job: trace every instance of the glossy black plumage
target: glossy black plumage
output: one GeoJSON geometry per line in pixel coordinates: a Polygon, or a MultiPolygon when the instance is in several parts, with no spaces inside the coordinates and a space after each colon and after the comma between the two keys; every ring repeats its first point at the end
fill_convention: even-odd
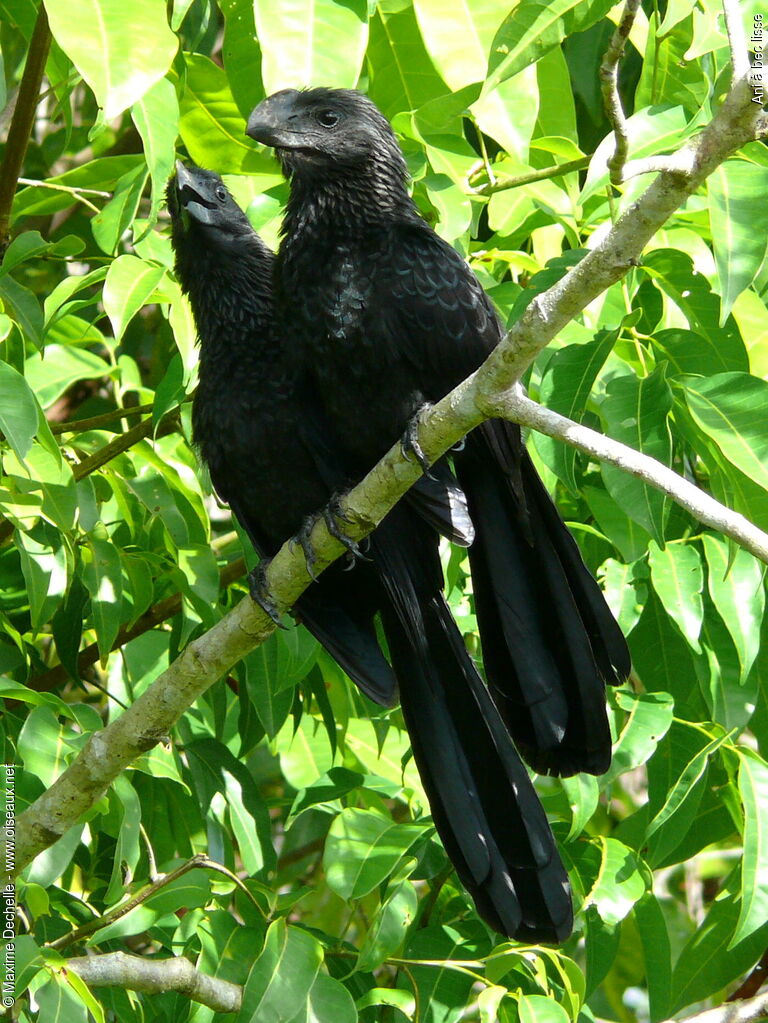
{"type": "MultiPolygon", "coordinates": [[[[425,223],[407,193],[405,163],[389,123],[365,96],[350,90],[315,89],[302,92],[286,90],[266,99],[252,112],[247,133],[275,149],[292,184],[274,276],[278,313],[307,371],[312,374],[332,425],[358,473],[367,470],[401,434],[414,410],[425,401],[436,401],[477,368],[503,335],[490,301],[462,258],[425,223]]],[[[604,699],[604,683],[616,684],[630,672],[626,643],[530,461],[516,426],[496,419],[476,429],[455,459],[456,472],[468,499],[477,539],[470,549],[475,600],[491,692],[518,746],[536,770],[563,775],[605,772],[610,762],[610,737],[604,699]]]]}
{"type": "MultiPolygon", "coordinates": [[[[456,501],[463,517],[463,497],[456,487],[429,482],[426,501],[416,498],[423,515],[402,501],[371,536],[369,562],[358,562],[348,574],[333,565],[301,597],[296,608],[311,630],[369,694],[380,699],[391,695],[397,678],[403,711],[433,816],[448,853],[486,921],[504,934],[532,941],[560,941],[570,933],[572,914],[568,883],[549,826],[529,778],[468,655],[442,595],[442,574],[429,521],[449,521],[456,501]],[[373,615],[380,612],[394,670],[389,667],[374,639],[373,615]]],[[[270,282],[272,258],[215,175],[179,166],[168,190],[177,275],[192,304],[201,344],[200,381],[193,408],[194,436],[215,485],[263,554],[269,555],[298,528],[304,515],[317,510],[345,477],[342,456],[295,368],[293,354],[273,327],[270,282]]]]}

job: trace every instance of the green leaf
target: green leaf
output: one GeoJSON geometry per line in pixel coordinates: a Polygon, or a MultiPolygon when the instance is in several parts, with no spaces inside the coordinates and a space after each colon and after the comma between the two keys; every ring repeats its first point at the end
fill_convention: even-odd
{"type": "Polygon", "coordinates": [[[565,1009],[550,997],[535,995],[521,995],[518,999],[518,1009],[520,1023],[568,1023],[569,1017],[565,1009]]]}
{"type": "Polygon", "coordinates": [[[253,0],[257,34],[262,50],[262,78],[267,95],[285,87],[296,88],[321,85],[353,88],[358,82],[366,47],[368,8],[365,0],[348,0],[343,4],[327,0],[253,0]]]}
{"type": "Polygon", "coordinates": [[[180,99],[180,133],[190,157],[199,165],[216,167],[219,174],[254,174],[269,175],[272,184],[278,184],[282,179],[277,164],[266,153],[258,151],[245,135],[246,122],[234,101],[225,72],[210,59],[200,54],[185,54],[186,84],[180,99]]]}
{"type": "Polygon", "coordinates": [[[67,972],[55,972],[49,980],[35,991],[35,999],[40,1015],[49,1023],[88,1023],[88,1008],[69,981],[67,972]]]}
{"type": "Polygon", "coordinates": [[[418,900],[415,889],[409,881],[403,881],[388,894],[365,937],[361,947],[356,969],[365,972],[372,971],[380,967],[386,958],[396,952],[404,942],[406,934],[416,915],[418,900]]]}
{"type": "Polygon", "coordinates": [[[698,426],[714,441],[729,461],[764,489],[768,490],[768,434],[765,430],[763,410],[768,399],[768,382],[744,373],[723,373],[704,379],[690,379],[685,382],[684,389],[687,405],[698,426]]]}
{"type": "Polygon", "coordinates": [[[36,537],[20,531],[16,538],[30,604],[31,627],[36,632],[48,621],[68,589],[67,551],[58,530],[48,527],[35,529],[36,537]]]}
{"type": "Polygon", "coordinates": [[[27,380],[11,366],[4,362],[0,362],[0,428],[19,459],[23,461],[30,449],[38,428],[38,405],[27,380]]]}
{"type": "Polygon", "coordinates": [[[670,728],[673,719],[674,701],[670,695],[662,692],[637,694],[618,689],[615,693],[615,700],[621,708],[629,712],[625,725],[613,750],[611,768],[603,778],[604,783],[610,782],[626,771],[635,769],[645,763],[655,751],[659,742],[670,728]]]}
{"type": "Polygon", "coordinates": [[[38,257],[51,248],[51,243],[42,238],[38,231],[24,231],[13,239],[5,252],[0,265],[0,276],[3,276],[18,265],[28,260],[38,257]]]}
{"type": "MultiPolygon", "coordinates": [[[[672,403],[672,397],[665,376],[664,366],[659,366],[649,377],[620,376],[611,380],[606,389],[606,396],[599,409],[607,424],[607,432],[613,438],[654,457],[669,466],[672,451],[667,419],[672,403]]],[[[648,486],[616,467],[603,465],[601,469],[608,491],[627,515],[650,533],[660,546],[664,544],[664,524],[666,513],[666,499],[659,491],[648,486]]]]}
{"type": "Polygon", "coordinates": [[[82,380],[97,379],[113,375],[116,371],[103,359],[84,349],[49,344],[41,357],[33,354],[25,363],[25,377],[42,407],[47,409],[72,384],[82,380]]]}
{"type": "Polygon", "coordinates": [[[739,159],[731,159],[715,168],[707,180],[709,218],[712,241],[719,278],[719,288],[722,299],[721,325],[728,315],[738,295],[752,283],[762,264],[768,249],[768,212],[761,203],[755,203],[755,196],[765,194],[768,189],[768,169],[739,159]]]}
{"type": "Polygon", "coordinates": [[[154,84],[138,102],[133,105],[131,116],[143,142],[145,156],[152,184],[152,203],[149,218],[150,225],[155,222],[159,208],[164,201],[166,185],[174,166],[175,145],[178,134],[180,113],[175,88],[171,82],[164,78],[154,84]]]}
{"type": "Polygon", "coordinates": [[[327,837],[323,859],[328,883],[332,890],[345,899],[361,898],[390,876],[414,843],[424,836],[424,826],[409,824],[397,824],[379,813],[355,808],[346,808],[333,823],[327,837]]]}
{"type": "Polygon", "coordinates": [[[74,4],[65,0],[46,0],[46,7],[53,36],[93,91],[103,111],[103,121],[111,121],[137,100],[159,79],[167,72],[176,53],[178,43],[168,24],[164,5],[151,0],[133,0],[128,4],[118,0],[78,0],[74,4]]]}
{"type": "Polygon", "coordinates": [[[416,1004],[413,994],[401,989],[375,987],[370,989],[356,1001],[356,1008],[361,1011],[366,1008],[374,1006],[391,1006],[397,1009],[407,1017],[411,1019],[415,1016],[416,1004]]]}
{"type": "Polygon", "coordinates": [[[639,870],[635,853],[617,840],[612,838],[598,837],[591,840],[582,855],[582,871],[586,863],[595,880],[588,892],[584,906],[593,905],[602,920],[609,925],[616,924],[625,918],[635,904],[645,893],[645,882],[639,870]]]}
{"type": "Polygon", "coordinates": [[[145,305],[165,274],[165,268],[149,264],[135,256],[126,254],[117,257],[111,264],[104,283],[103,296],[104,309],[111,322],[115,338],[119,341],[131,319],[145,305]]]}
{"type": "Polygon", "coordinates": [[[7,275],[0,278],[0,295],[5,311],[19,327],[24,335],[38,348],[42,347],[43,321],[43,312],[37,297],[28,289],[19,284],[11,277],[7,275]]]}
{"type": "Polygon", "coordinates": [[[634,906],[634,916],[642,944],[645,962],[645,973],[650,1006],[650,1018],[653,1023],[668,1018],[672,976],[671,957],[671,945],[664,914],[659,901],[652,893],[649,893],[634,906]]]}
{"type": "Polygon", "coordinates": [[[760,628],[765,608],[765,599],[761,567],[754,557],[740,547],[730,559],[728,543],[712,534],[704,534],[703,541],[708,567],[708,586],[710,595],[735,644],[741,667],[741,682],[745,680],[754,662],[760,648],[760,628]]]}
{"type": "Polygon", "coordinates": [[[416,110],[426,103],[448,93],[448,87],[437,72],[425,48],[416,20],[414,9],[411,5],[387,5],[379,4],[371,21],[368,54],[371,78],[368,95],[389,119],[399,112],[416,110]]]}
{"type": "Polygon", "coordinates": [[[316,977],[307,997],[306,1003],[298,1013],[291,1019],[289,1023],[357,1023],[358,1018],[354,1001],[347,989],[342,983],[320,971],[316,977]]]}
{"type": "Polygon", "coordinates": [[[70,751],[67,741],[68,729],[59,722],[57,715],[50,706],[37,706],[29,713],[19,733],[17,751],[26,771],[35,776],[47,787],[62,773],[66,766],[66,755],[70,751]]]}
{"type": "Polygon", "coordinates": [[[679,328],[657,330],[651,338],[654,349],[667,360],[677,376],[690,374],[710,377],[713,373],[735,371],[748,372],[750,368],[748,354],[739,336],[733,336],[731,344],[722,344],[722,337],[716,338],[711,334],[704,336],[693,331],[679,328]]]}
{"type": "Polygon", "coordinates": [[[111,649],[120,627],[122,614],[122,575],[119,551],[106,533],[104,527],[100,526],[96,532],[88,537],[88,541],[81,553],[83,565],[83,582],[91,597],[91,612],[96,633],[98,647],[101,658],[105,658],[111,649]]]}
{"type": "MultiPolygon", "coordinates": [[[[579,421],[596,378],[615,344],[619,331],[600,331],[593,342],[568,346],[555,352],[548,362],[540,383],[540,401],[549,408],[569,418],[579,421]]],[[[534,434],[536,447],[546,465],[576,494],[578,488],[575,473],[576,453],[574,449],[543,435],[534,434]]]]}
{"type": "Polygon", "coordinates": [[[236,1018],[236,1023],[251,1023],[257,1019],[260,1023],[289,1023],[303,1007],[316,979],[323,957],[321,947],[317,940],[301,929],[287,925],[284,919],[273,921],[268,930],[263,951],[253,964],[243,989],[242,1007],[236,1018]]]}
{"type": "Polygon", "coordinates": [[[764,925],[768,917],[768,819],[764,815],[768,806],[768,765],[756,754],[749,750],[739,750],[739,787],[744,813],[744,850],[742,862],[741,889],[741,909],[735,931],[728,945],[729,951],[764,925]]]}
{"type": "Polygon", "coordinates": [[[533,63],[562,42],[566,36],[583,31],[603,17],[613,6],[609,0],[556,0],[552,3],[545,0],[520,0],[500,27],[493,41],[489,62],[489,73],[486,79],[484,91],[489,92],[500,82],[516,74],[528,65],[533,63]]]}
{"type": "Polygon", "coordinates": [[[40,513],[52,523],[65,532],[73,527],[77,511],[77,494],[70,464],[57,453],[53,453],[36,441],[29,450],[22,464],[18,462],[13,454],[9,452],[4,459],[4,468],[15,489],[23,495],[41,495],[40,513]]]}
{"type": "Polygon", "coordinates": [[[503,0],[475,0],[471,5],[459,0],[414,0],[414,8],[423,40],[436,67],[452,91],[457,91],[470,84],[485,80],[489,51],[497,30],[508,13],[509,5],[503,0]]]}
{"type": "Polygon", "coordinates": [[[572,816],[571,824],[566,841],[570,841],[580,835],[596,810],[599,800],[599,787],[595,778],[590,776],[581,774],[568,778],[561,779],[561,784],[567,797],[572,816]]]}
{"type": "Polygon", "coordinates": [[[675,622],[693,650],[699,653],[701,649],[699,641],[704,614],[702,595],[704,582],[701,558],[696,547],[690,544],[668,543],[663,551],[652,541],[649,547],[649,562],[653,586],[666,611],[675,622]]]}
{"type": "Polygon", "coordinates": [[[91,220],[91,227],[94,238],[101,249],[108,254],[113,254],[121,238],[130,227],[136,215],[148,176],[148,169],[142,164],[126,173],[117,183],[113,197],[109,201],[91,220]]]}
{"type": "Polygon", "coordinates": [[[726,883],[724,888],[712,904],[703,923],[682,949],[674,968],[671,1002],[669,1009],[670,1014],[676,1014],[686,1006],[704,1001],[711,995],[721,991],[756,963],[768,944],[768,923],[764,923],[759,929],[733,947],[729,947],[729,942],[740,915],[740,899],[736,892],[737,869],[726,883]]]}

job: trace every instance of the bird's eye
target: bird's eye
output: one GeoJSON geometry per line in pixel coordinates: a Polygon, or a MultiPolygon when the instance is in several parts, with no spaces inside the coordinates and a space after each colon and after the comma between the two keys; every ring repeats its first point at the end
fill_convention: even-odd
{"type": "Polygon", "coordinates": [[[227,197],[226,189],[220,185],[216,187],[215,192],[216,197],[220,202],[224,202],[227,197]]]}
{"type": "Polygon", "coordinates": [[[329,128],[333,127],[339,122],[339,116],[335,111],[328,109],[330,110],[324,110],[317,114],[317,121],[324,127],[329,128]]]}

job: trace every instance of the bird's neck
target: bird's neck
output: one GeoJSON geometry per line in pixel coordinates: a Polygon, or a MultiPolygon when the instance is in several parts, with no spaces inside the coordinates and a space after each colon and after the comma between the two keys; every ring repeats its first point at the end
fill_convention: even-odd
{"type": "Polygon", "coordinates": [[[286,208],[282,231],[286,238],[306,237],[320,233],[326,239],[342,240],[386,224],[421,219],[407,190],[400,166],[394,168],[382,159],[373,159],[364,166],[345,172],[344,168],[331,171],[320,171],[311,167],[296,169],[291,176],[291,193],[286,208]]]}

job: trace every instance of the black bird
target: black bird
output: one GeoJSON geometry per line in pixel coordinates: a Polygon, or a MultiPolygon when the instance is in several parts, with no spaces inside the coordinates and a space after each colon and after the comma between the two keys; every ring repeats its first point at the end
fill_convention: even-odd
{"type": "MultiPolygon", "coordinates": [[[[436,402],[480,365],[504,334],[490,301],[462,258],[422,218],[408,194],[406,164],[390,125],[370,100],[356,91],[318,88],[305,91],[285,90],[266,98],[250,115],[248,135],[275,148],[291,187],[275,271],[277,312],[297,357],[313,376],[330,421],[357,473],[367,471],[408,426],[423,403],[436,402]]],[[[474,430],[454,460],[459,481],[466,494],[477,537],[469,553],[485,666],[492,694],[519,749],[537,771],[563,775],[604,772],[610,764],[611,743],[603,683],[617,684],[631,669],[626,643],[526,452],[518,426],[493,419],[474,430]]]]}
{"type": "MultiPolygon", "coordinates": [[[[457,871],[487,923],[501,933],[527,941],[563,941],[571,931],[572,911],[568,881],[546,818],[529,777],[470,658],[442,595],[442,573],[430,524],[406,502],[399,503],[370,537],[370,561],[359,561],[345,574],[336,562],[300,597],[296,608],[304,622],[368,695],[385,703],[397,687],[414,754],[438,832],[457,871]],[[379,612],[391,660],[391,669],[376,642],[373,619],[379,612]]],[[[226,500],[262,555],[270,556],[344,482],[343,455],[313,407],[312,396],[303,386],[292,350],[274,326],[270,285],[273,256],[254,232],[217,175],[179,164],[167,191],[177,276],[191,303],[200,340],[200,380],[193,407],[194,438],[219,494],[226,500]]],[[[457,492],[439,499],[440,487],[431,482],[427,489],[435,520],[453,515],[457,492]]]]}

